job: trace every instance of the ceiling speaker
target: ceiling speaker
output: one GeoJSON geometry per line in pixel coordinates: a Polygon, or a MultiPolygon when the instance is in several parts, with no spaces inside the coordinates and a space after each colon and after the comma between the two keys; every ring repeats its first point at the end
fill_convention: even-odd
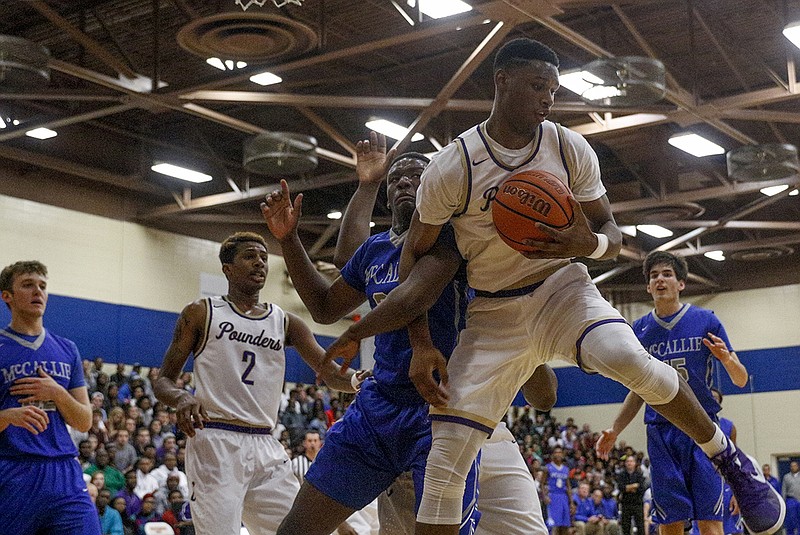
{"type": "Polygon", "coordinates": [[[48,83],[50,79],[50,71],[48,65],[50,54],[48,49],[36,43],[23,38],[6,35],[0,35],[0,87],[7,88],[25,88],[48,83]]]}
{"type": "Polygon", "coordinates": [[[317,167],[318,161],[316,152],[317,141],[314,137],[302,134],[285,132],[268,132],[256,136],[245,142],[243,164],[246,171],[253,173],[276,176],[282,176],[306,173],[312,171],[317,167]]]}
{"type": "Polygon", "coordinates": [[[663,63],[653,58],[633,56],[620,56],[622,57],[600,58],[583,67],[584,81],[592,85],[580,95],[582,99],[592,104],[607,107],[614,107],[637,106],[659,102],[665,95],[665,68],[663,63]]]}
{"type": "Polygon", "coordinates": [[[727,153],[727,167],[729,177],[734,180],[744,182],[771,181],[790,177],[800,172],[800,165],[797,147],[789,144],[764,144],[760,145],[747,145],[732,150],[727,153]]]}

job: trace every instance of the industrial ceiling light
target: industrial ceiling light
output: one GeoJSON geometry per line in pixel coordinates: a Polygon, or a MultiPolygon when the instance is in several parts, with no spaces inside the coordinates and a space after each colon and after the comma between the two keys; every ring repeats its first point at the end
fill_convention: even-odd
{"type": "Polygon", "coordinates": [[[250,77],[250,81],[263,86],[271,85],[276,84],[282,82],[282,78],[270,72],[264,72],[257,74],[250,77]]]}
{"type": "Polygon", "coordinates": [[[686,133],[673,136],[668,141],[669,144],[697,157],[724,154],[725,150],[720,146],[706,139],[699,135],[692,133],[686,133]]]}
{"type": "Polygon", "coordinates": [[[168,163],[159,163],[152,166],[150,170],[169,176],[194,183],[199,183],[211,181],[213,177],[203,173],[168,163]]]}
{"type": "Polygon", "coordinates": [[[790,187],[787,185],[779,185],[775,186],[767,187],[760,189],[760,192],[765,195],[770,197],[778,194],[784,191],[790,187]]]}
{"type": "Polygon", "coordinates": [[[800,21],[797,21],[790,24],[783,29],[783,33],[785,37],[791,41],[794,45],[800,48],[800,21]]]}
{"type": "Polygon", "coordinates": [[[721,250],[714,250],[716,251],[711,251],[704,253],[704,256],[710,259],[717,261],[724,261],[725,259],[724,252],[721,250]]]}
{"type": "MultiPolygon", "coordinates": [[[[442,18],[472,10],[470,5],[460,0],[419,0],[419,10],[424,14],[434,19],[442,18]]],[[[407,0],[407,5],[413,8],[416,8],[417,0],[407,0]]]]}
{"type": "Polygon", "coordinates": [[[57,136],[57,132],[50,129],[44,128],[38,128],[25,132],[27,136],[42,140],[48,139],[57,136]]]}
{"type": "MultiPolygon", "coordinates": [[[[384,119],[374,119],[364,123],[368,128],[396,140],[404,139],[408,132],[408,128],[402,126],[384,119]]],[[[424,140],[424,136],[420,133],[415,133],[410,140],[413,142],[424,140]]]]}
{"type": "Polygon", "coordinates": [[[664,238],[669,237],[673,235],[672,231],[658,225],[646,224],[641,225],[637,225],[636,229],[640,232],[647,234],[656,238],[664,238]]]}
{"type": "Polygon", "coordinates": [[[332,211],[327,214],[327,218],[333,220],[338,220],[342,218],[342,212],[337,210],[333,210],[335,211],[332,211]]]}

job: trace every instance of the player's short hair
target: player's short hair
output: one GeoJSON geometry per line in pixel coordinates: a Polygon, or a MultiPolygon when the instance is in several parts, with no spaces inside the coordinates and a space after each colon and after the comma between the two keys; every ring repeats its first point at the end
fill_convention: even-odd
{"type": "Polygon", "coordinates": [[[224,239],[221,245],[219,255],[219,259],[223,265],[232,263],[241,244],[253,242],[259,243],[267,250],[267,243],[261,235],[251,232],[238,232],[224,239]]]}
{"type": "Polygon", "coordinates": [[[503,69],[526,66],[532,61],[537,60],[552,64],[557,68],[559,67],[559,60],[557,54],[549,47],[538,41],[524,37],[511,40],[506,43],[500,48],[495,56],[493,72],[503,69]]]}
{"type": "Polygon", "coordinates": [[[403,159],[415,159],[423,162],[427,165],[430,161],[430,158],[421,153],[411,151],[413,152],[406,152],[396,156],[392,161],[389,167],[390,168],[397,162],[403,159]]]}
{"type": "Polygon", "coordinates": [[[35,273],[47,278],[47,269],[45,265],[38,261],[18,261],[4,268],[0,274],[0,291],[12,291],[13,284],[16,276],[29,273],[35,273]]]}
{"type": "Polygon", "coordinates": [[[688,266],[686,260],[671,253],[664,251],[653,251],[647,255],[643,265],[643,273],[646,281],[649,282],[651,269],[657,265],[665,264],[671,266],[676,276],[677,280],[682,281],[686,281],[688,274],[688,266]]]}

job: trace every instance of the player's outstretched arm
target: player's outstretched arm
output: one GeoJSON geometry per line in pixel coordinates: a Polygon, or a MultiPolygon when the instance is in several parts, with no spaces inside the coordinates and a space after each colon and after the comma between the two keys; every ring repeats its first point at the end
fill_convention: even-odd
{"type": "Polygon", "coordinates": [[[353,255],[357,249],[370,235],[369,223],[380,186],[396,153],[396,149],[391,149],[387,152],[386,137],[371,130],[369,139],[360,141],[356,144],[356,172],[359,182],[358,187],[347,206],[343,217],[338,236],[333,262],[340,270],[353,255]]]}
{"type": "Polygon", "coordinates": [[[527,240],[525,244],[535,247],[537,251],[523,254],[528,258],[536,259],[586,257],[597,259],[610,259],[618,256],[622,242],[622,236],[611,211],[610,204],[607,197],[604,195],[597,200],[580,203],[570,196],[570,203],[573,209],[574,217],[573,223],[568,227],[562,230],[558,230],[539,223],[536,224],[537,228],[549,236],[554,241],[546,242],[527,240]]]}
{"type": "Polygon", "coordinates": [[[339,365],[325,357],[325,351],[317,342],[308,326],[297,316],[291,313],[287,313],[288,323],[286,343],[295,347],[302,358],[329,387],[335,390],[347,392],[354,392],[355,388],[352,383],[352,377],[356,372],[352,369],[343,374],[339,365]]]}
{"type": "Polygon", "coordinates": [[[740,361],[738,357],[734,351],[729,351],[728,346],[723,338],[709,332],[708,337],[703,339],[703,343],[710,351],[715,358],[720,361],[734,384],[740,388],[745,386],[749,378],[747,369],[740,361]]]}
{"type": "Polygon", "coordinates": [[[190,437],[195,436],[195,427],[202,430],[204,422],[208,420],[208,415],[198,400],[189,392],[177,386],[176,382],[190,353],[199,351],[204,331],[205,319],[207,311],[205,301],[197,301],[186,306],[177,321],[171,343],[165,354],[158,377],[153,386],[154,394],[159,401],[177,409],[178,427],[190,437]]]}
{"type": "Polygon", "coordinates": [[[317,271],[307,254],[299,238],[296,229],[301,210],[302,200],[301,193],[292,205],[288,185],[285,180],[281,180],[281,190],[272,191],[261,205],[262,214],[270,230],[280,242],[285,262],[296,291],[316,322],[325,324],[329,324],[339,320],[365,300],[366,296],[351,287],[340,277],[332,283],[317,271]]]}
{"type": "Polygon", "coordinates": [[[599,457],[607,460],[610,452],[614,447],[618,436],[630,423],[639,411],[644,403],[643,399],[633,392],[629,392],[611,428],[604,430],[601,434],[595,447],[599,457]]]}

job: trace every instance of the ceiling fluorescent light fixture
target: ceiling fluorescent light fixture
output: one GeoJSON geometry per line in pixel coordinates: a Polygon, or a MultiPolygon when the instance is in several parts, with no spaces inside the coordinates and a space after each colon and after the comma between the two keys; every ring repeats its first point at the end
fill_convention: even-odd
{"type": "Polygon", "coordinates": [[[152,166],[151,169],[156,172],[162,174],[190,182],[199,183],[211,181],[213,177],[203,173],[167,163],[159,163],[152,166]]]}
{"type": "Polygon", "coordinates": [[[242,61],[226,60],[221,60],[220,58],[212,57],[205,60],[208,64],[222,71],[240,69],[246,67],[247,63],[242,61]]]}
{"type": "Polygon", "coordinates": [[[341,211],[332,211],[327,214],[327,218],[333,220],[337,220],[341,219],[343,215],[341,211]]]}
{"type": "Polygon", "coordinates": [[[704,256],[710,259],[717,261],[724,261],[725,259],[724,252],[720,250],[714,250],[716,251],[711,251],[704,253],[704,256]]]}
{"type": "Polygon", "coordinates": [[[26,132],[27,136],[42,140],[48,139],[57,136],[57,132],[47,128],[37,128],[26,132]]]}
{"type": "Polygon", "coordinates": [[[663,227],[656,225],[644,224],[646,225],[637,225],[636,228],[638,231],[649,235],[656,238],[665,238],[673,236],[673,232],[663,227]]]}
{"type": "Polygon", "coordinates": [[[620,231],[624,234],[632,237],[636,237],[637,233],[637,231],[636,226],[630,225],[620,225],[619,227],[620,231]]]}
{"type": "Polygon", "coordinates": [[[0,129],[3,129],[7,127],[6,122],[2,119],[4,118],[0,117],[0,129]]]}
{"type": "MultiPolygon", "coordinates": [[[[408,134],[408,128],[402,126],[384,119],[375,119],[367,122],[364,124],[370,129],[396,140],[401,140],[408,134]]],[[[420,133],[415,133],[410,140],[413,142],[424,140],[424,136],[420,133]]]]}
{"type": "Polygon", "coordinates": [[[669,144],[697,157],[702,157],[712,155],[718,155],[726,153],[724,148],[694,133],[682,134],[671,137],[668,141],[669,144]]]}
{"type": "Polygon", "coordinates": [[[800,194],[800,190],[796,189],[789,193],[789,196],[796,196],[800,194]]]}
{"type": "Polygon", "coordinates": [[[783,35],[789,40],[797,47],[800,48],[800,21],[792,23],[783,29],[783,35]]]}
{"type": "MultiPolygon", "coordinates": [[[[465,12],[472,10],[470,5],[460,0],[419,0],[419,10],[424,14],[434,19],[442,18],[465,12]]],[[[417,0],[407,0],[407,5],[413,8],[416,8],[417,0]]]]}
{"type": "Polygon", "coordinates": [[[790,187],[787,185],[779,185],[775,186],[767,187],[760,189],[761,193],[769,197],[776,195],[784,191],[790,187]]]}
{"type": "Polygon", "coordinates": [[[260,85],[265,86],[276,84],[282,82],[282,78],[270,72],[264,72],[257,74],[250,77],[250,81],[260,85]]]}

